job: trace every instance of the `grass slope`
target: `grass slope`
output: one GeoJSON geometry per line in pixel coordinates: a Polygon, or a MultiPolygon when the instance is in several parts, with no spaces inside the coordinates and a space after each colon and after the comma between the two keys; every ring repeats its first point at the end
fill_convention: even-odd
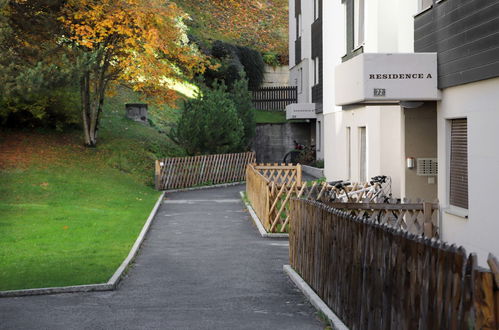
{"type": "Polygon", "coordinates": [[[100,134],[100,144],[97,149],[87,149],[81,146],[80,131],[66,133],[48,132],[25,132],[13,131],[0,133],[0,213],[0,290],[5,290],[98,283],[107,281],[127,255],[159,195],[152,187],[153,161],[156,157],[182,154],[179,149],[155,129],[124,119],[124,102],[135,102],[132,95],[121,94],[107,104],[100,134]]]}

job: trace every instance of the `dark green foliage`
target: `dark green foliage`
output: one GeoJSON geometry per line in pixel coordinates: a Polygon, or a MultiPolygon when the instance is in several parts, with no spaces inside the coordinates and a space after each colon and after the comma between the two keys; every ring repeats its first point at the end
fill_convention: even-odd
{"type": "Polygon", "coordinates": [[[244,68],[244,70],[248,79],[248,86],[250,90],[254,90],[260,87],[264,79],[264,63],[262,55],[258,51],[245,47],[238,46],[238,57],[240,61],[244,68]]]}
{"type": "Polygon", "coordinates": [[[57,19],[60,15],[60,9],[64,1],[56,0],[41,0],[37,1],[16,2],[12,1],[0,3],[0,67],[0,125],[28,127],[39,126],[61,128],[68,125],[73,125],[80,122],[80,116],[78,112],[79,93],[75,81],[75,69],[70,65],[66,51],[53,36],[59,31],[60,27],[57,19]]]}
{"type": "Polygon", "coordinates": [[[216,70],[207,70],[204,75],[206,85],[210,86],[216,81],[223,81],[229,89],[232,89],[235,82],[244,76],[247,77],[250,91],[256,89],[263,83],[264,75],[264,63],[262,55],[259,52],[247,47],[236,46],[222,41],[214,41],[211,50],[211,54],[221,66],[216,70]]]}
{"type": "Polygon", "coordinates": [[[242,121],[239,118],[234,103],[231,99],[226,90],[226,86],[222,84],[214,84],[212,89],[204,88],[198,98],[189,100],[184,103],[183,111],[177,126],[172,132],[172,138],[178,142],[190,155],[205,154],[214,154],[236,152],[241,151],[241,146],[244,135],[244,129],[242,121]]]}
{"type": "Polygon", "coordinates": [[[231,98],[235,105],[238,115],[242,122],[244,127],[244,136],[241,142],[241,149],[247,150],[251,143],[255,133],[256,124],[255,119],[255,114],[250,92],[248,90],[248,81],[245,79],[241,79],[235,82],[232,90],[230,94],[231,98]]]}

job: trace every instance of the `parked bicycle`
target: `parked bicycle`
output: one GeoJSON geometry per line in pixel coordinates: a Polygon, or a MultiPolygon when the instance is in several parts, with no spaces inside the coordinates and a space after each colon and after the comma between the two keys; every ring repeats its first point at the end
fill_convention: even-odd
{"type": "Polygon", "coordinates": [[[357,186],[347,189],[347,188],[351,186],[351,182],[342,180],[329,182],[331,188],[329,191],[329,202],[353,202],[352,197],[354,196],[358,197],[356,201],[380,202],[385,203],[389,201],[392,197],[391,190],[391,178],[386,176],[378,176],[372,177],[367,186],[366,185],[358,187],[357,186]]]}
{"type": "Polygon", "coordinates": [[[307,146],[303,144],[299,143],[295,140],[293,140],[294,145],[294,149],[290,151],[285,155],[283,159],[283,163],[292,163],[294,164],[298,163],[307,165],[308,164],[312,164],[316,159],[316,150],[315,145],[307,146]]]}

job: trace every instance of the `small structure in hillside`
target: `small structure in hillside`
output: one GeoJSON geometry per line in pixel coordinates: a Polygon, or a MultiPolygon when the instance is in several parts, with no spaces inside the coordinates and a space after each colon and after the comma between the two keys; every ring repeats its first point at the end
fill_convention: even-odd
{"type": "Polygon", "coordinates": [[[135,103],[129,103],[125,105],[126,109],[126,117],[137,122],[143,123],[144,124],[148,124],[148,106],[147,104],[135,103]]]}

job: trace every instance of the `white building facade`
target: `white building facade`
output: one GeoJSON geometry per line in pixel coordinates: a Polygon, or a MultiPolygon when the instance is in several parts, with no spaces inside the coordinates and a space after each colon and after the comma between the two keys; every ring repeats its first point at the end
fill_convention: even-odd
{"type": "MultiPolygon", "coordinates": [[[[499,232],[499,223],[492,214],[490,206],[494,204],[494,188],[499,185],[499,150],[495,145],[499,139],[499,130],[495,127],[499,121],[499,2],[489,0],[441,0],[436,2],[429,0],[339,0],[321,2],[322,18],[321,76],[322,96],[320,119],[324,140],[322,149],[325,162],[325,174],[328,180],[368,181],[370,177],[381,174],[392,176],[392,191],[395,197],[433,201],[438,199],[440,207],[440,235],[443,240],[463,246],[470,252],[477,252],[480,264],[484,264],[489,252],[499,255],[499,240],[494,239],[495,233],[499,232]]],[[[294,19],[294,5],[300,2],[302,15],[311,15],[315,1],[292,1],[290,3],[290,50],[295,51],[292,34],[300,23],[294,19]]],[[[305,68],[304,83],[313,79],[314,66],[309,62],[300,62],[290,73],[291,83],[301,76],[300,68],[305,68]]],[[[308,94],[298,102],[314,103],[308,94]]],[[[310,47],[303,47],[302,52],[306,53],[310,47]]],[[[295,59],[291,51],[291,64],[295,59]]]]}
{"type": "Polygon", "coordinates": [[[316,159],[324,159],[323,108],[322,104],[323,102],[322,90],[323,82],[322,78],[323,54],[322,50],[323,44],[322,38],[323,20],[323,15],[322,0],[289,0],[289,47],[290,79],[289,84],[297,87],[298,94],[297,103],[286,106],[286,116],[288,120],[308,120],[312,126],[312,135],[311,139],[312,143],[316,148],[316,159]]]}

